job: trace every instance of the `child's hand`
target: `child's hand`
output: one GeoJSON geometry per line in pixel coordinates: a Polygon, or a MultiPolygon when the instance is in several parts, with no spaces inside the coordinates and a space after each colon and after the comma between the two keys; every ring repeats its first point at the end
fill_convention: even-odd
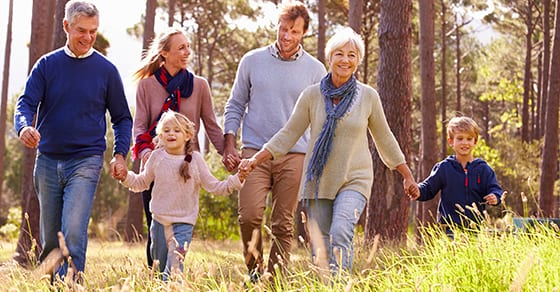
{"type": "Polygon", "coordinates": [[[245,176],[249,174],[257,165],[256,159],[252,157],[251,158],[243,159],[241,161],[238,166],[238,169],[240,173],[244,173],[245,176]]]}
{"type": "Polygon", "coordinates": [[[237,175],[241,183],[243,183],[245,180],[248,174],[248,173],[242,171],[238,171],[237,175]]]}
{"type": "Polygon", "coordinates": [[[486,203],[490,205],[496,205],[498,204],[498,200],[496,195],[492,193],[490,194],[489,194],[484,197],[483,198],[486,203]]]}
{"type": "Polygon", "coordinates": [[[415,184],[411,184],[405,192],[410,199],[412,200],[416,200],[420,197],[420,193],[419,189],[418,184],[414,183],[415,184]]]}

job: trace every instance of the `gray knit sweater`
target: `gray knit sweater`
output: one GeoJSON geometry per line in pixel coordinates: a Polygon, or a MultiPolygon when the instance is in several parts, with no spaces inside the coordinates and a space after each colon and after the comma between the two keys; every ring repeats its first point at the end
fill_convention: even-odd
{"type": "MultiPolygon", "coordinates": [[[[273,56],[269,47],[263,47],[249,52],[243,57],[239,65],[235,82],[234,82],[231,94],[225,108],[225,114],[224,131],[237,133],[242,121],[243,121],[241,141],[243,148],[260,149],[287,121],[300,94],[306,87],[320,81],[326,73],[324,66],[316,59],[304,51],[302,55],[295,60],[282,60],[273,56]]],[[[293,144],[293,148],[287,151],[304,153],[307,146],[308,134],[301,133],[302,138],[293,144]]]]}

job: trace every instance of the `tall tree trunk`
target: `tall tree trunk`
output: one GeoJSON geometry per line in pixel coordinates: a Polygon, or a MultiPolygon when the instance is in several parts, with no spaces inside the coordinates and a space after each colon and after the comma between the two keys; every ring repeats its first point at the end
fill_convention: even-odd
{"type": "Polygon", "coordinates": [[[455,74],[456,78],[456,113],[460,113],[461,111],[461,68],[461,49],[460,45],[461,37],[461,31],[462,25],[459,24],[458,17],[458,12],[455,12],[455,43],[456,65],[456,70],[455,74]]]}
{"type": "MultiPolygon", "coordinates": [[[[124,240],[127,242],[136,242],[141,241],[143,234],[143,215],[144,217],[142,194],[129,191],[128,200],[128,207],[126,219],[126,225],[124,231],[124,240]]],[[[136,159],[138,160],[133,161],[132,170],[137,173],[139,172],[140,164],[140,159],[136,159]]]]}
{"type": "MultiPolygon", "coordinates": [[[[22,188],[21,192],[22,198],[21,204],[22,208],[22,218],[17,246],[13,259],[23,266],[30,266],[37,259],[41,249],[40,240],[39,218],[40,212],[37,195],[34,189],[33,174],[36,153],[36,149],[30,149],[21,145],[23,153],[23,163],[22,188]]],[[[28,71],[30,71],[39,58],[50,50],[52,43],[52,36],[54,16],[54,8],[55,0],[34,0],[33,3],[31,23],[31,34],[29,50],[29,58],[28,71]]]]}
{"type": "MultiPolygon", "coordinates": [[[[434,0],[419,0],[420,38],[420,65],[421,87],[421,130],[419,174],[419,181],[425,178],[430,174],[432,166],[437,162],[438,157],[436,115],[437,117],[435,85],[434,53],[435,25],[435,15],[434,0]]],[[[438,201],[436,197],[435,199],[425,202],[416,202],[416,218],[421,225],[434,223],[437,210],[438,201]]]]}
{"type": "Polygon", "coordinates": [[[5,140],[6,138],[7,103],[8,90],[9,80],[10,62],[12,39],[13,10],[13,0],[9,0],[8,18],[6,34],[5,53],[4,59],[2,89],[0,107],[0,209],[2,209],[3,181],[4,183],[4,163],[6,148],[5,140]]]}
{"type": "Polygon", "coordinates": [[[530,140],[529,125],[529,105],[530,93],[532,89],[532,75],[531,71],[532,59],[532,45],[533,25],[532,18],[533,4],[533,0],[529,0],[527,5],[528,11],[525,19],[527,28],[525,36],[526,40],[525,63],[523,89],[524,87],[522,110],[521,140],[524,142],[528,142],[530,140]]]}
{"type": "MultiPolygon", "coordinates": [[[[447,68],[446,64],[447,56],[447,18],[446,5],[445,0],[441,0],[441,33],[441,88],[441,128],[445,129],[447,118],[447,68]]],[[[447,137],[446,131],[442,130],[441,137],[441,158],[445,157],[447,154],[447,137]]]]}
{"type": "Polygon", "coordinates": [[[378,25],[379,5],[378,1],[363,1],[364,7],[362,11],[364,12],[363,23],[362,35],[365,45],[365,50],[363,60],[362,62],[363,66],[363,78],[364,82],[371,82],[372,79],[370,71],[371,66],[373,72],[375,70],[374,66],[374,62],[369,60],[375,60],[377,57],[373,51],[377,51],[377,47],[373,48],[373,46],[367,44],[372,44],[376,36],[376,29],[378,25]]]}
{"type": "Polygon", "coordinates": [[[317,58],[320,62],[325,63],[325,57],[326,35],[326,17],[325,0],[318,0],[318,28],[317,51],[317,58]]]}
{"type": "MultiPolygon", "coordinates": [[[[411,45],[411,14],[412,4],[411,0],[381,0],[381,8],[379,30],[379,54],[378,89],[385,111],[388,122],[404,153],[407,158],[409,154],[411,119],[411,57],[410,53],[411,45]]],[[[385,166],[377,155],[373,155],[374,169],[374,184],[372,188],[371,199],[368,204],[368,215],[365,235],[367,240],[372,240],[376,234],[380,234],[384,239],[399,241],[406,239],[409,207],[409,202],[404,193],[401,176],[396,172],[390,170],[385,166]]]]}
{"type": "Polygon", "coordinates": [[[552,217],[554,210],[554,185],[558,172],[558,117],[560,93],[560,64],[560,1],[556,1],[556,10],[553,45],[550,70],[547,107],[546,116],[545,132],[541,170],[541,174],[539,194],[539,207],[542,213],[541,216],[546,217],[552,217]]]}
{"type": "MultiPolygon", "coordinates": [[[[174,22],[174,17],[176,9],[176,0],[168,0],[168,26],[171,27],[173,26],[174,22]]],[[[154,10],[154,15],[155,13],[155,8],[154,10]]]]}
{"type": "Polygon", "coordinates": [[[55,7],[55,13],[54,17],[55,17],[53,25],[53,36],[51,48],[54,49],[61,47],[66,43],[66,34],[63,28],[63,21],[65,14],[65,9],[66,3],[70,0],[56,0],[55,7]]]}
{"type": "MultiPolygon", "coordinates": [[[[128,207],[126,219],[126,224],[124,232],[125,234],[124,240],[128,242],[135,242],[140,240],[141,235],[143,235],[143,218],[144,214],[143,209],[143,203],[141,193],[135,193],[129,190],[128,199],[128,207]]],[[[148,50],[149,46],[155,35],[154,31],[155,13],[157,2],[156,0],[146,0],[146,14],[144,22],[143,41],[143,47],[142,51],[145,52],[148,50]]],[[[140,161],[139,159],[133,162],[132,169],[133,171],[138,172],[140,167],[140,161]]]]}
{"type": "Polygon", "coordinates": [[[546,107],[548,96],[548,90],[550,66],[550,42],[551,38],[550,31],[550,10],[551,0],[543,0],[543,46],[542,61],[541,84],[539,114],[539,129],[538,138],[541,138],[544,134],[546,111],[546,107]]]}
{"type": "Polygon", "coordinates": [[[144,21],[143,42],[142,48],[144,53],[147,50],[154,37],[155,12],[157,5],[157,0],[146,0],[146,12],[144,21]]]}
{"type": "Polygon", "coordinates": [[[348,23],[351,28],[356,32],[361,35],[362,19],[363,0],[349,0],[349,4],[348,23]]]}

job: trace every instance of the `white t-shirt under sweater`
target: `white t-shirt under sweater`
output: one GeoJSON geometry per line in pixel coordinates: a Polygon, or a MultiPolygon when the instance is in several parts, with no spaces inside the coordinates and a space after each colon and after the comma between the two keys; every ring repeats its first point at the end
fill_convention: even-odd
{"type": "Polygon", "coordinates": [[[147,162],[143,171],[139,174],[129,171],[126,179],[121,183],[134,192],[140,192],[149,188],[151,183],[154,182],[150,207],[154,219],[163,225],[168,225],[174,223],[187,223],[195,225],[199,209],[199,195],[201,187],[211,193],[219,195],[227,195],[240,188],[242,184],[237,175],[230,175],[225,181],[220,181],[212,175],[202,155],[198,152],[193,152],[189,168],[190,178],[186,182],[180,174],[180,168],[184,160],[185,155],[170,155],[162,147],[153,151],[147,162]]]}

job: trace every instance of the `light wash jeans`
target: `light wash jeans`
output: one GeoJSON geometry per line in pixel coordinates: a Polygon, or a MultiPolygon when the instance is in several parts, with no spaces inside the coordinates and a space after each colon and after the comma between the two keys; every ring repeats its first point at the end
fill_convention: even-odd
{"type": "MultiPolygon", "coordinates": [[[[46,255],[55,248],[59,247],[57,232],[62,232],[74,266],[77,272],[83,272],[85,267],[87,245],[88,241],[88,226],[94,197],[99,180],[103,164],[103,157],[99,155],[66,160],[52,159],[38,152],[34,173],[34,181],[40,207],[40,232],[41,242],[43,249],[39,260],[43,260],[46,255]]],[[[63,278],[68,270],[68,263],[65,259],[64,264],[56,270],[54,274],[63,278]]]]}
{"type": "Polygon", "coordinates": [[[152,258],[159,261],[159,270],[162,274],[163,280],[167,280],[173,270],[178,270],[183,273],[183,260],[179,259],[175,252],[176,250],[184,256],[185,256],[192,239],[194,226],[192,224],[184,223],[174,223],[168,226],[163,225],[153,218],[150,229],[151,237],[152,235],[151,248],[152,258]]]}
{"type": "Polygon", "coordinates": [[[322,246],[325,248],[330,271],[334,274],[342,270],[350,272],[352,265],[354,252],[353,247],[354,227],[358,221],[366,203],[366,198],[358,192],[350,190],[346,190],[337,194],[335,200],[323,199],[310,199],[306,201],[308,205],[307,210],[308,218],[311,223],[316,223],[322,239],[322,244],[312,237],[311,238],[312,258],[314,262],[321,256],[321,251],[317,250],[322,246]]]}

